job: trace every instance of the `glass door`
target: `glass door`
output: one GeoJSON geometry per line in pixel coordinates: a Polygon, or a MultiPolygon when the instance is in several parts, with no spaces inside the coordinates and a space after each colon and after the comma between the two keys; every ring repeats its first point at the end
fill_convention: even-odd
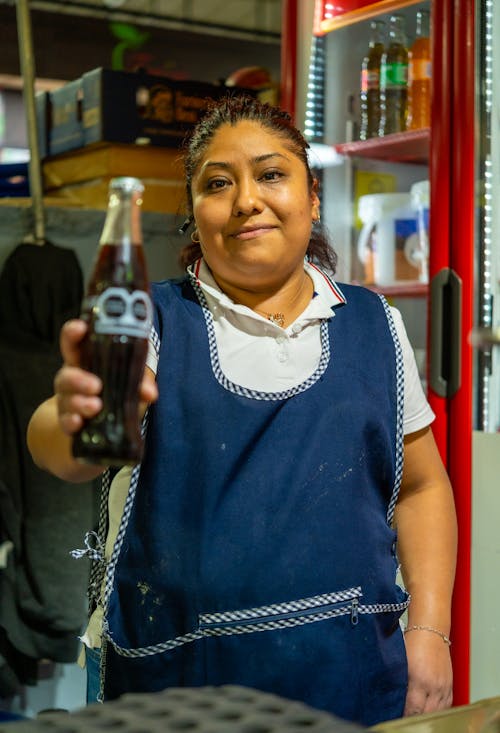
{"type": "MultiPolygon", "coordinates": [[[[427,387],[427,357],[428,233],[430,189],[429,182],[430,120],[414,120],[414,126],[377,125],[367,134],[365,127],[366,87],[375,72],[364,63],[376,33],[387,51],[396,33],[406,55],[415,42],[418,30],[425,35],[430,48],[429,27],[431,3],[402,0],[391,4],[390,13],[386,3],[354,3],[352,12],[344,10],[336,15],[334,3],[317,3],[315,23],[316,31],[312,40],[304,124],[305,134],[313,148],[313,158],[317,154],[321,181],[322,215],[338,256],[337,281],[363,284],[381,293],[401,311],[416,356],[422,383],[427,387]],[[322,145],[328,153],[322,157],[322,145]]],[[[386,57],[382,56],[379,75],[402,81],[406,93],[408,68],[397,58],[391,66],[386,57]]]]}

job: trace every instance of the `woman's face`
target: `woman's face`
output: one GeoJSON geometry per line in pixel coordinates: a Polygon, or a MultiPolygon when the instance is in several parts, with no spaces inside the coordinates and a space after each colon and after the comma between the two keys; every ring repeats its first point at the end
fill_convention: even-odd
{"type": "Polygon", "coordinates": [[[218,128],[192,179],[193,212],[204,258],[219,284],[255,291],[282,285],[303,267],[303,260],[309,243],[314,209],[319,205],[317,194],[309,190],[306,169],[303,163],[284,143],[283,139],[254,121],[242,121],[234,126],[226,124],[218,128]]]}

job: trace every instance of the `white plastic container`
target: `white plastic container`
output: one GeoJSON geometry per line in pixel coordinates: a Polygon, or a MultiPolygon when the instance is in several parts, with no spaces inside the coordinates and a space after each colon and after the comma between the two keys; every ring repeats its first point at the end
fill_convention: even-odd
{"type": "Polygon", "coordinates": [[[417,237],[417,216],[410,193],[382,193],[360,196],[358,204],[358,215],[363,224],[358,240],[358,257],[364,266],[365,274],[365,282],[383,286],[402,282],[419,281],[419,268],[411,257],[412,250],[407,245],[412,236],[417,237]]]}

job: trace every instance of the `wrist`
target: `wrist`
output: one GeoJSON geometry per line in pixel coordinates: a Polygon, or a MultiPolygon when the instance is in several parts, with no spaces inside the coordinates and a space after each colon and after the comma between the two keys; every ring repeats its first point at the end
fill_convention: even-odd
{"type": "Polygon", "coordinates": [[[405,635],[411,632],[423,632],[439,636],[442,640],[447,646],[451,646],[451,640],[448,635],[438,628],[429,625],[421,624],[410,624],[404,628],[403,632],[405,635]]]}

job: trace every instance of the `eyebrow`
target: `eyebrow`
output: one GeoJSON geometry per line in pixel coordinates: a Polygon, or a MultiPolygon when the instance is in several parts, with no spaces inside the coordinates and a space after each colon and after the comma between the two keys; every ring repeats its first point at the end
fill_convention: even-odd
{"type": "MultiPolygon", "coordinates": [[[[257,164],[263,162],[272,158],[283,158],[284,160],[288,160],[287,156],[280,153],[274,152],[276,153],[269,153],[254,157],[250,160],[253,164],[257,164]]],[[[203,163],[202,170],[206,169],[210,167],[220,167],[228,169],[232,167],[229,163],[222,161],[210,161],[210,160],[203,163]]]]}

